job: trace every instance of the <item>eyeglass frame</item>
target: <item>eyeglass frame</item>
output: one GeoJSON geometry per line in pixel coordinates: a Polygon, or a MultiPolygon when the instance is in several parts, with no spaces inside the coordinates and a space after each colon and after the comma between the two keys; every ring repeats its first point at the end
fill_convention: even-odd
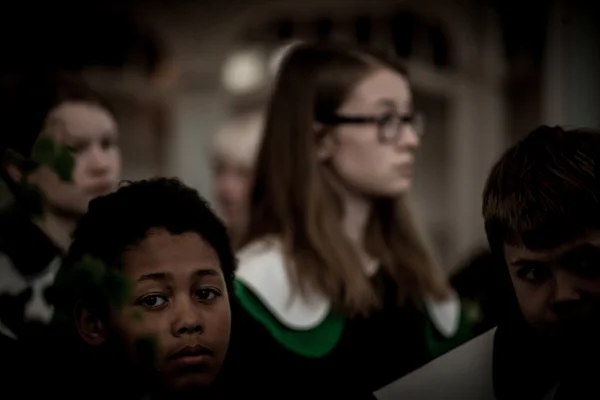
{"type": "Polygon", "coordinates": [[[327,116],[322,116],[317,118],[318,122],[325,125],[334,125],[357,124],[361,125],[372,124],[377,125],[378,131],[378,140],[382,143],[387,143],[392,142],[402,135],[402,128],[409,124],[412,127],[418,137],[422,137],[424,133],[424,121],[423,114],[419,112],[415,112],[407,114],[388,113],[378,116],[369,116],[365,115],[359,116],[350,116],[335,114],[331,114],[327,116]],[[388,137],[383,133],[385,125],[390,119],[399,121],[399,125],[393,137],[388,137]]]}

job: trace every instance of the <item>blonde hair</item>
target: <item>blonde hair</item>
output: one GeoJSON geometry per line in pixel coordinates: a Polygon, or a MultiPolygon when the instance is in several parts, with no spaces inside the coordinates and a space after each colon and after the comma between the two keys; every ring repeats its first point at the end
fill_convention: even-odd
{"type": "Polygon", "coordinates": [[[262,137],[263,125],[263,116],[261,112],[251,112],[234,117],[222,126],[213,137],[212,147],[213,155],[217,158],[222,158],[245,167],[253,167],[262,137]]]}

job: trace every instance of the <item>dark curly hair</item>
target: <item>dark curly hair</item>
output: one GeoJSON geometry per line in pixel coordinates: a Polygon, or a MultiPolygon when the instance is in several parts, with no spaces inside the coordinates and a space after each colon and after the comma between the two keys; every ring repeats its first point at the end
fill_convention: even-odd
{"type": "MultiPolygon", "coordinates": [[[[233,277],[236,263],[225,226],[212,210],[207,202],[193,189],[186,186],[176,179],[158,178],[133,182],[127,182],[114,193],[95,199],[90,203],[88,212],[80,220],[74,233],[72,244],[65,258],[52,292],[52,301],[59,310],[71,315],[75,302],[82,301],[93,307],[99,306],[103,308],[108,305],[106,295],[112,296],[111,290],[116,290],[115,286],[98,287],[98,279],[90,279],[90,274],[98,276],[98,267],[93,271],[86,271],[86,275],[82,276],[79,266],[83,260],[92,260],[103,269],[103,273],[119,271],[122,265],[122,256],[126,250],[138,244],[147,237],[149,231],[154,228],[164,229],[173,234],[196,233],[212,246],[218,255],[228,291],[232,293],[233,277]]],[[[111,285],[110,281],[102,280],[103,285],[111,285]]]]}

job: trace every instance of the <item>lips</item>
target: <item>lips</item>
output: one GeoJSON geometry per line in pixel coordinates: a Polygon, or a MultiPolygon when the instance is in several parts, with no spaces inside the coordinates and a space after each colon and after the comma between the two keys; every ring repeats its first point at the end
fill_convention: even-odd
{"type": "Polygon", "coordinates": [[[96,196],[100,196],[106,194],[111,193],[114,187],[113,183],[107,182],[105,183],[101,183],[93,185],[88,187],[87,191],[91,194],[96,196]]]}
{"type": "Polygon", "coordinates": [[[213,356],[213,352],[209,349],[201,345],[194,346],[187,346],[170,355],[167,360],[177,367],[202,366],[208,362],[209,358],[213,356]]]}
{"type": "Polygon", "coordinates": [[[399,173],[405,176],[412,176],[413,172],[413,165],[412,163],[408,163],[406,164],[405,164],[398,166],[397,171],[398,169],[399,173]]]}

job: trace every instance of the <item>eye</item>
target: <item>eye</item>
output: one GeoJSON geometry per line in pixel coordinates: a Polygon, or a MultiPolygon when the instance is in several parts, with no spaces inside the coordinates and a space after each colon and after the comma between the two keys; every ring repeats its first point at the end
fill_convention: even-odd
{"type": "Polygon", "coordinates": [[[72,153],[75,154],[81,153],[85,151],[87,147],[87,145],[83,143],[74,143],[76,144],[64,146],[72,153]]]}
{"type": "Polygon", "coordinates": [[[394,123],[396,118],[394,114],[390,113],[386,113],[388,114],[383,114],[383,115],[379,117],[379,121],[378,121],[381,126],[385,126],[394,123]]]}
{"type": "Polygon", "coordinates": [[[549,268],[540,266],[530,266],[526,267],[522,267],[517,271],[517,275],[523,280],[530,282],[539,282],[544,280],[549,277],[550,273],[549,268]]]}
{"type": "Polygon", "coordinates": [[[159,295],[150,295],[145,297],[140,300],[140,304],[147,308],[154,309],[159,308],[163,306],[167,303],[167,299],[163,296],[159,295]]]}
{"type": "Polygon", "coordinates": [[[571,267],[572,271],[581,277],[586,278],[595,278],[600,272],[600,260],[593,258],[586,257],[580,259],[573,263],[571,267]]]}
{"type": "Polygon", "coordinates": [[[201,301],[211,301],[221,294],[218,290],[210,288],[205,288],[207,289],[201,289],[196,292],[196,297],[201,301]]]}
{"type": "Polygon", "coordinates": [[[118,142],[116,138],[117,137],[105,137],[107,138],[103,138],[101,142],[101,146],[103,150],[107,150],[117,146],[118,142]]]}

